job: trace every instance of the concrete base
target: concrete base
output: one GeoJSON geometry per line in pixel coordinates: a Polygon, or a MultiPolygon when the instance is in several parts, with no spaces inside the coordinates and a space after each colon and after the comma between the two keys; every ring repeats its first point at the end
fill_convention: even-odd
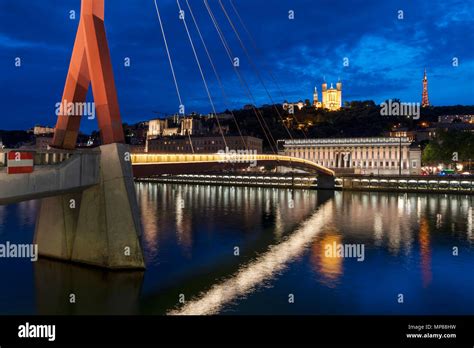
{"type": "Polygon", "coordinates": [[[319,174],[317,180],[317,188],[320,189],[334,189],[335,187],[335,176],[323,175],[319,174]]]}
{"type": "Polygon", "coordinates": [[[36,222],[36,226],[34,239],[34,243],[38,245],[39,253],[44,256],[67,260],[71,260],[72,251],[79,213],[79,209],[82,195],[81,193],[75,193],[45,198],[41,200],[41,204],[38,216],[36,222]]]}
{"type": "Polygon", "coordinates": [[[71,195],[65,195],[43,199],[37,223],[35,235],[35,241],[38,245],[40,255],[81,263],[112,269],[144,269],[145,265],[140,241],[141,229],[132,173],[131,161],[126,159],[129,149],[127,145],[121,144],[108,144],[100,147],[100,177],[99,184],[88,188],[75,197],[71,195]],[[71,208],[71,201],[76,197],[75,208],[71,208]]]}

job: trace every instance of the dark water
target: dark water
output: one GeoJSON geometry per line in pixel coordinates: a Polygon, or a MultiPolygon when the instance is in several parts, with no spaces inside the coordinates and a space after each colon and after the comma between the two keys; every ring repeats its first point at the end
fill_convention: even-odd
{"type": "MultiPolygon", "coordinates": [[[[32,263],[26,259],[0,259],[0,314],[215,314],[474,314],[474,271],[473,198],[468,196],[300,191],[272,189],[190,186],[140,183],[136,186],[144,230],[143,241],[147,264],[146,272],[121,273],[104,271],[47,260],[32,263]],[[364,248],[363,262],[351,257],[331,257],[325,254],[327,246],[354,244],[364,248]],[[76,295],[76,304],[68,303],[71,292],[76,295]],[[398,302],[401,293],[404,303],[398,302]]],[[[10,206],[0,206],[0,243],[31,243],[39,202],[32,201],[10,206]]]]}

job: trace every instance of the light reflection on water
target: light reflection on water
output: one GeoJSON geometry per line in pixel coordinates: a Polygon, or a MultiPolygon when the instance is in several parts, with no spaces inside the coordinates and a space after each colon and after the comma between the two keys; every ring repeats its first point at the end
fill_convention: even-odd
{"type": "MultiPolygon", "coordinates": [[[[0,313],[25,314],[35,313],[44,314],[128,314],[355,314],[474,314],[473,235],[473,198],[465,196],[316,191],[138,183],[136,187],[144,234],[142,238],[147,266],[145,274],[134,276],[81,268],[49,260],[33,264],[19,260],[0,260],[0,275],[10,287],[0,287],[0,313]],[[355,258],[327,257],[324,246],[333,244],[359,244],[365,247],[365,260],[359,263],[355,258]],[[80,310],[71,308],[62,301],[74,290],[87,298],[87,305],[80,310]],[[405,305],[398,304],[395,297],[400,293],[404,293],[405,305]],[[288,294],[295,294],[295,303],[288,303],[288,294]],[[182,294],[187,299],[184,304],[177,302],[182,294]],[[453,248],[458,248],[459,256],[453,256],[453,248]],[[239,256],[234,255],[238,246],[239,256]]],[[[0,208],[0,241],[31,242],[39,203],[32,201],[0,208]]]]}
{"type": "Polygon", "coordinates": [[[343,272],[343,265],[342,258],[332,257],[327,257],[325,254],[325,249],[326,245],[332,245],[333,243],[340,244],[342,240],[341,236],[335,232],[329,231],[320,239],[315,241],[312,247],[311,254],[311,258],[315,272],[320,275],[320,282],[325,285],[332,288],[336,287],[343,272]]]}
{"type": "Polygon", "coordinates": [[[271,246],[268,251],[259,256],[238,270],[234,275],[222,282],[214,285],[197,299],[191,301],[185,304],[182,308],[170,311],[169,314],[174,315],[191,315],[218,314],[224,305],[231,302],[235,299],[253,291],[263,283],[272,279],[290,263],[300,256],[327,222],[331,208],[331,202],[327,202],[284,241],[278,244],[271,246]]]}
{"type": "Polygon", "coordinates": [[[472,246],[472,197],[462,196],[368,193],[297,191],[270,189],[160,185],[143,183],[139,190],[153,190],[160,196],[168,195],[167,199],[182,199],[183,205],[173,211],[162,208],[170,205],[162,201],[148,202],[142,209],[150,210],[149,204],[155,205],[155,216],[143,217],[146,225],[148,219],[161,221],[157,229],[144,232],[155,237],[153,244],[172,246],[167,255],[175,266],[183,263],[179,250],[186,250],[180,242],[183,226],[190,235],[186,247],[193,255],[185,262],[194,264],[180,272],[175,270],[173,278],[180,279],[175,286],[157,286],[148,298],[150,302],[158,302],[158,293],[186,293],[188,301],[183,305],[174,300],[170,309],[160,305],[158,311],[171,314],[267,313],[438,313],[432,301],[445,303],[448,296],[454,304],[443,308],[447,313],[474,313],[474,302],[468,291],[474,290],[474,279],[471,272],[464,271],[474,262],[472,246]],[[366,260],[360,263],[352,259],[326,257],[324,253],[325,244],[356,243],[365,245],[366,260]],[[282,294],[284,288],[291,292],[302,291],[305,305],[289,308],[282,294]],[[413,292],[412,300],[423,302],[412,306],[397,306],[394,295],[401,291],[413,292]],[[379,304],[366,303],[348,295],[344,298],[344,292],[362,292],[356,296],[369,298],[376,287],[379,295],[373,297],[379,304]],[[250,241],[248,253],[236,261],[231,247],[250,241]],[[214,254],[214,260],[225,260],[228,264],[225,272],[220,272],[221,261],[212,266],[207,263],[206,251],[214,254]],[[334,301],[332,307],[322,298],[313,298],[310,289],[324,293],[334,301]],[[205,281],[200,287],[193,287],[193,278],[198,273],[205,281]],[[460,291],[468,302],[464,304],[452,295],[460,291]],[[463,250],[459,256],[452,256],[453,245],[463,250]],[[297,250],[291,248],[293,238],[301,242],[297,250]],[[289,199],[294,199],[296,207],[290,208],[289,199]],[[280,296],[279,303],[275,304],[275,296],[280,296]],[[462,284],[461,290],[452,284],[462,284]],[[174,219],[177,226],[171,225],[174,219]]]}

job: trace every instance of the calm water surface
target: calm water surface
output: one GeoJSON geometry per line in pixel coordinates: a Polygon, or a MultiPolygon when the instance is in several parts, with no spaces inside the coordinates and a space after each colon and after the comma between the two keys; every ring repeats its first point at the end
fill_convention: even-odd
{"type": "MultiPolygon", "coordinates": [[[[136,185],[144,233],[142,238],[147,265],[146,272],[109,272],[48,260],[33,263],[25,259],[0,259],[0,314],[11,314],[474,314],[474,271],[473,198],[468,196],[313,191],[140,183],[136,185]],[[364,247],[364,260],[326,256],[326,245],[355,244],[364,247]],[[70,293],[76,294],[76,304],[69,304],[70,293]],[[403,293],[404,303],[398,303],[398,295],[403,293]]],[[[0,243],[32,243],[39,201],[31,201],[9,206],[0,206],[0,243]]]]}

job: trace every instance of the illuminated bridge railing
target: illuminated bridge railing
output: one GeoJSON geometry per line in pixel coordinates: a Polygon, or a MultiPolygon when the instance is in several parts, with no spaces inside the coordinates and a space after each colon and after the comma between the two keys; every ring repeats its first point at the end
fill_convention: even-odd
{"type": "Polygon", "coordinates": [[[447,192],[474,193],[474,178],[471,176],[448,177],[438,176],[417,176],[395,177],[389,177],[391,176],[373,178],[371,177],[351,177],[349,176],[341,178],[343,189],[354,190],[373,190],[415,192],[447,192]]]}
{"type": "Polygon", "coordinates": [[[177,175],[164,175],[148,178],[138,179],[139,182],[151,182],[168,183],[187,184],[208,185],[264,187],[302,188],[317,188],[317,177],[313,175],[311,176],[298,176],[294,177],[290,176],[260,175],[236,175],[196,174],[179,174],[177,175]]]}
{"type": "Polygon", "coordinates": [[[35,166],[56,165],[61,163],[67,160],[73,156],[74,151],[64,150],[39,150],[17,149],[0,149],[0,167],[6,167],[8,162],[7,158],[8,152],[19,152],[23,153],[27,152],[33,154],[33,161],[35,166]]]}
{"type": "Polygon", "coordinates": [[[233,155],[229,154],[131,154],[132,164],[136,165],[157,164],[165,164],[202,163],[251,163],[255,161],[260,162],[281,162],[282,164],[299,165],[333,177],[335,174],[333,170],[327,168],[305,159],[281,155],[261,154],[237,154],[233,155]]]}

